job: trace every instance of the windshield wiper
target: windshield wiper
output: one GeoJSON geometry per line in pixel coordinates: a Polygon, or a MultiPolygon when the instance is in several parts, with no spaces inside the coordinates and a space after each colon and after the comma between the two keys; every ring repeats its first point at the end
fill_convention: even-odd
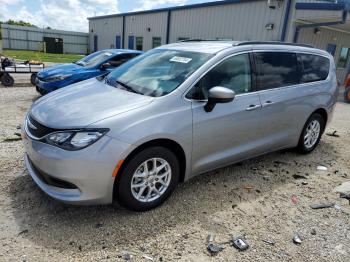
{"type": "Polygon", "coordinates": [[[125,83],[120,81],[116,80],[115,84],[116,83],[120,85],[126,89],[127,90],[131,92],[143,95],[143,93],[136,90],[131,87],[125,83]]]}

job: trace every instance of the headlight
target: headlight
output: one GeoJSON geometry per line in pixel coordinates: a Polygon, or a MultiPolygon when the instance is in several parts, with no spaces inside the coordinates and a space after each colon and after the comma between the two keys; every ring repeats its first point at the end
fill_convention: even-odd
{"type": "Polygon", "coordinates": [[[49,134],[44,139],[47,143],[61,148],[66,150],[73,151],[82,149],[87,147],[94,143],[98,140],[110,130],[108,129],[82,129],[84,130],[61,131],[49,134]]]}
{"type": "Polygon", "coordinates": [[[65,79],[73,75],[71,74],[68,74],[64,75],[56,75],[45,78],[44,80],[48,82],[60,81],[65,79]]]}

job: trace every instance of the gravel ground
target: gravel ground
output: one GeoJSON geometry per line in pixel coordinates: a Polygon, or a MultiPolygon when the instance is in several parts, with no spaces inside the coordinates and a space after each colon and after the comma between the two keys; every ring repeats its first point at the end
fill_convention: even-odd
{"type": "MultiPolygon", "coordinates": [[[[330,133],[336,130],[340,137],[324,136],[320,145],[312,154],[301,156],[292,151],[277,152],[203,175],[179,186],[171,198],[161,207],[146,213],[134,213],[117,206],[80,207],[64,205],[49,198],[40,191],[25,171],[21,141],[0,142],[0,257],[0,261],[123,261],[130,253],[134,261],[175,261],[350,261],[350,206],[348,201],[341,199],[333,191],[335,187],[350,179],[350,105],[339,102],[333,120],[325,133],[330,133]],[[216,256],[210,256],[206,249],[206,239],[209,234],[215,235],[215,242],[227,242],[234,236],[244,236],[250,246],[248,250],[239,252],[228,244],[224,244],[225,249],[216,256]],[[309,207],[313,203],[336,203],[341,206],[341,211],[334,208],[314,210],[309,207]],[[295,233],[299,233],[303,240],[300,245],[293,244],[292,239],[295,233]],[[328,171],[317,171],[316,167],[321,164],[328,167],[328,171]],[[275,245],[266,244],[263,240],[273,240],[275,245]]],[[[25,113],[37,95],[34,89],[27,84],[28,80],[21,76],[16,78],[16,86],[12,88],[0,88],[0,141],[6,138],[16,138],[17,127],[22,121],[25,113]]]]}

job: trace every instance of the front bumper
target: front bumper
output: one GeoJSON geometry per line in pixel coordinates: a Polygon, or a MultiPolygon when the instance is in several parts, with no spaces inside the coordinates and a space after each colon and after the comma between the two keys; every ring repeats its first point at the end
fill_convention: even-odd
{"type": "Polygon", "coordinates": [[[60,81],[50,82],[46,82],[42,81],[37,77],[35,80],[36,89],[39,93],[43,95],[49,93],[58,89],[66,86],[72,83],[71,82],[69,79],[62,80],[60,81]]]}
{"type": "Polygon", "coordinates": [[[118,161],[125,158],[128,151],[131,150],[130,145],[109,137],[105,136],[92,145],[84,149],[77,151],[68,151],[31,139],[23,132],[23,138],[26,153],[25,158],[25,162],[28,172],[35,182],[46,194],[55,199],[72,204],[108,204],[113,202],[113,194],[114,178],[112,175],[118,161]],[[42,178],[44,173],[49,179],[42,178]],[[51,184],[47,181],[55,181],[51,184]],[[63,183],[56,183],[58,181],[63,183]]]}

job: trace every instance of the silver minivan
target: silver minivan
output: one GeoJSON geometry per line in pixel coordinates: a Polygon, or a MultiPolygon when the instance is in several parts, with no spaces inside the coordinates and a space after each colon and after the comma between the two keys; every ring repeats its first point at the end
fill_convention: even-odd
{"type": "Polygon", "coordinates": [[[23,138],[26,151],[25,162],[30,175],[39,187],[51,197],[65,202],[79,204],[108,204],[116,200],[129,209],[141,211],[148,210],[161,204],[172,192],[177,184],[202,173],[274,151],[294,147],[301,153],[308,153],[314,150],[331,118],[338,93],[335,64],[332,57],[327,52],[306,46],[269,42],[188,41],[163,46],[149,51],[123,65],[105,77],[90,79],[56,91],[36,101],[27,114],[23,127],[23,138]]]}

